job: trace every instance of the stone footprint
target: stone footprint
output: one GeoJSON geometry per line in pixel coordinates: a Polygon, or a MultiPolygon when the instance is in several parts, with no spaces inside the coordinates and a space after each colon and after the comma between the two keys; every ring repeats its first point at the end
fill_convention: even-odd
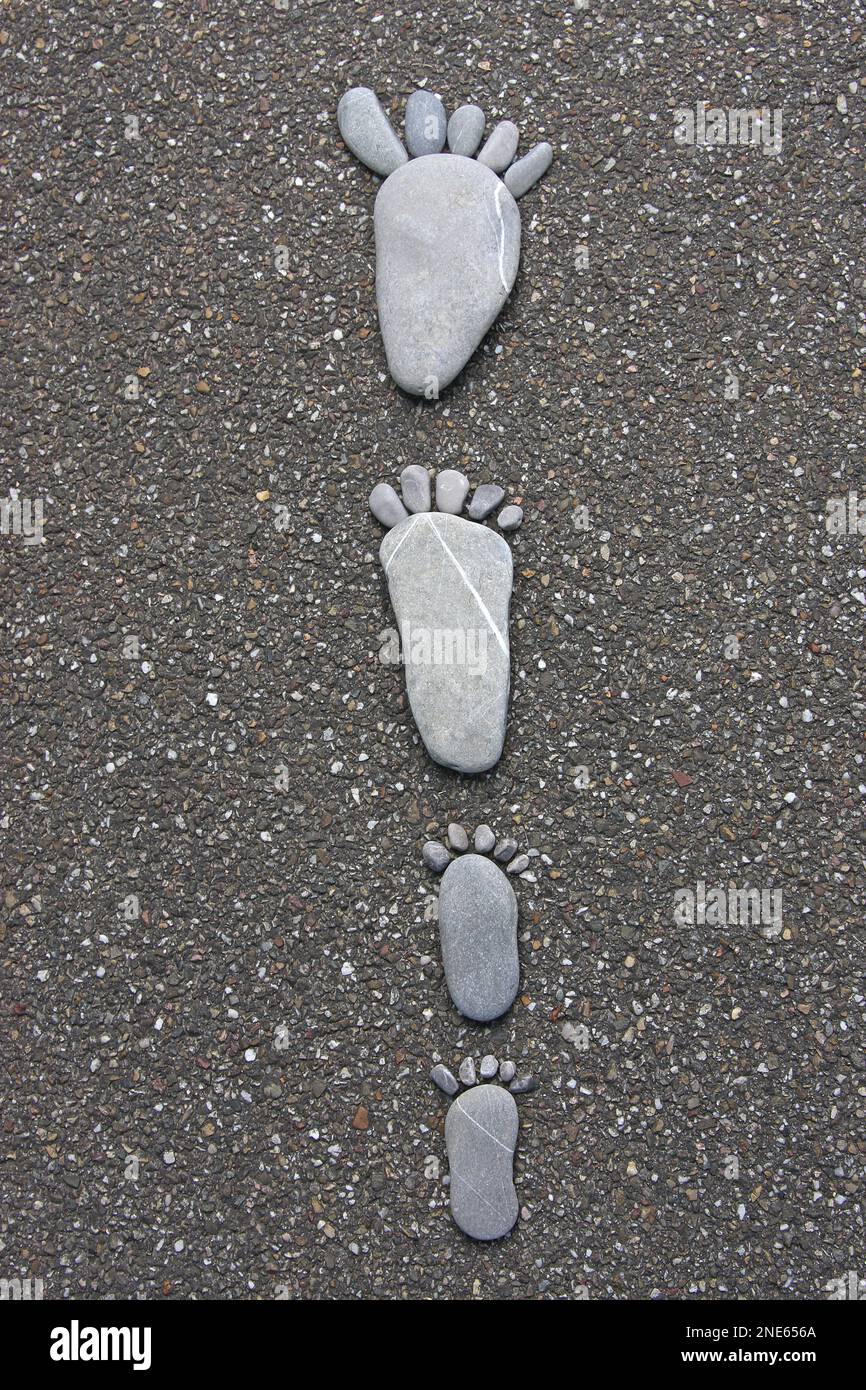
{"type": "MultiPolygon", "coordinates": [[[[503,537],[481,523],[504,501],[503,488],[489,482],[478,487],[461,517],[469,490],[469,480],[454,469],[438,473],[435,492],[437,511],[432,511],[430,476],[421,465],[412,464],[401,471],[402,502],[391,484],[379,483],[370,495],[370,507],[377,519],[389,529],[378,551],[398,626],[409,701],[418,730],[430,757],[442,765],[466,774],[478,774],[493,767],[501,755],[505,735],[510,678],[509,614],[513,569],[511,552],[503,537]]],[[[523,520],[522,508],[510,505],[498,512],[498,527],[507,533],[516,529],[523,520]]]]}
{"type": "Polygon", "coordinates": [[[482,1084],[454,1098],[446,1116],[445,1135],[450,1175],[450,1210],[453,1218],[462,1231],[473,1239],[485,1241],[498,1239],[509,1233],[518,1218],[519,1206],[513,1180],[513,1163],[519,1128],[518,1110],[512,1095],[498,1085],[482,1084]]]}
{"type": "Polygon", "coordinates": [[[521,221],[516,201],[536,183],[552,162],[552,147],[544,141],[515,162],[519,130],[510,120],[498,123],[475,159],[485,126],[484,112],[476,105],[461,106],[448,121],[440,99],[427,91],[415,91],[407,101],[405,127],[410,158],[371,88],[357,87],[346,92],[338,104],[338,122],[343,141],[362,162],[386,179],[377,195],[374,214],[378,314],[389,370],[400,388],[434,400],[465,365],[501,311],[515,282],[520,257],[521,221]],[[447,138],[449,154],[442,153],[447,138]]]}
{"type": "Polygon", "coordinates": [[[440,842],[428,841],[422,852],[424,862],[435,872],[444,872],[439,894],[438,913],[441,950],[445,979],[452,1000],[459,1012],[473,1021],[485,1023],[497,1019],[511,1007],[519,989],[519,967],[517,934],[518,912],[517,899],[507,875],[520,875],[530,866],[529,856],[518,853],[515,841],[507,839],[495,840],[491,827],[480,825],[474,834],[474,852],[468,854],[468,838],[461,825],[449,826],[448,838],[455,857],[440,842]]]}

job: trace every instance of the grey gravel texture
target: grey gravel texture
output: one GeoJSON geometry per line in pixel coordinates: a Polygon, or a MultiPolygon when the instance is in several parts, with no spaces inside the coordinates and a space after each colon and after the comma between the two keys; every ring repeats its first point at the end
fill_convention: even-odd
{"type": "Polygon", "coordinates": [[[298,4],[288,13],[213,0],[206,7],[15,6],[0,17],[7,231],[0,280],[6,367],[2,411],[4,490],[45,499],[44,545],[2,534],[5,894],[0,929],[3,1052],[2,1277],[44,1276],[46,1298],[274,1298],[468,1299],[615,1298],[810,1300],[862,1262],[864,1176],[863,537],[826,534],[825,501],[856,488],[862,497],[864,176],[862,22],[836,0],[811,9],[477,6],[412,12],[298,4]],[[442,402],[409,400],[386,375],[375,316],[372,208],[378,182],[335,139],[334,108],[347,86],[375,86],[399,130],[406,98],[424,78],[452,110],[467,100],[520,125],[521,149],[552,141],[553,169],[525,199],[522,268],[501,318],[442,402]],[[379,633],[392,622],[367,492],[414,461],[501,482],[528,518],[513,540],[512,699],[504,754],[493,774],[468,783],[428,760],[408,710],[402,671],[379,661],[379,633]],[[456,1022],[438,959],[435,890],[418,852],[456,817],[540,848],[536,886],[520,882],[522,991],[506,1018],[487,1028],[456,1022]],[[449,1218],[443,1099],[426,1079],[432,1052],[456,1060],[470,1051],[511,1058],[543,1084],[519,1102],[516,1183],[525,1215],[502,1244],[470,1244],[449,1218]],[[672,110],[699,100],[784,108],[784,154],[676,146],[672,110]],[[674,889],[700,881],[783,886],[783,935],[673,922],[674,889]],[[566,1020],[589,1030],[585,1052],[560,1037],[566,1020]]]}

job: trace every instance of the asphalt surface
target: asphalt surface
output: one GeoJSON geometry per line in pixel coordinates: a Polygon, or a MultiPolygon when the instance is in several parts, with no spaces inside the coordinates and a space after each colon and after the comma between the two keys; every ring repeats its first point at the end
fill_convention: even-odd
{"type": "Polygon", "coordinates": [[[0,535],[4,703],[0,1277],[42,1277],[46,1296],[102,1298],[815,1298],[864,1260],[864,536],[827,534],[826,500],[866,487],[863,450],[864,260],[863,7],[858,4],[755,6],[434,6],[166,4],[9,4],[0,17],[5,245],[1,259],[3,496],[44,500],[44,543],[0,535]],[[523,260],[514,295],[483,347],[440,403],[409,400],[387,378],[375,314],[372,209],[377,183],[340,144],[334,110],[344,89],[370,84],[396,118],[417,83],[520,125],[522,148],[550,139],[555,164],[523,202],[523,260]],[[391,622],[366,493],[412,460],[500,482],[527,513],[514,544],[513,697],[506,751],[493,774],[467,781],[430,764],[407,713],[401,672],[378,662],[379,634],[391,622]],[[551,861],[520,887],[522,997],[493,1028],[460,1023],[443,986],[423,840],[483,820],[551,861]],[[461,1236],[447,1210],[443,1098],[428,1081],[430,1064],[494,1051],[540,1081],[520,1102],[519,1223],[507,1240],[482,1248],[461,1236]],[[698,103],[783,109],[783,152],[676,145],[673,111],[698,103]],[[783,932],[674,922],[674,891],[700,883],[783,891],[783,932]],[[583,1052],[561,1034],[566,1023],[589,1031],[583,1052]]]}

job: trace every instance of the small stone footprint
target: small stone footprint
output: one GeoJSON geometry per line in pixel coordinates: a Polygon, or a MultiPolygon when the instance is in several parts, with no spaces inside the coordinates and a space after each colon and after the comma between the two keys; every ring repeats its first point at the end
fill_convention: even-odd
{"type": "Polygon", "coordinates": [[[520,256],[521,222],[516,202],[542,176],[552,161],[552,147],[544,141],[517,162],[518,129],[510,120],[498,123],[475,159],[485,126],[484,112],[476,105],[461,106],[448,121],[440,99],[428,91],[415,91],[407,101],[405,129],[411,161],[372,89],[358,86],[345,93],[338,106],[338,124],[345,143],[362,162],[386,179],[376,198],[374,217],[378,311],[389,369],[398,386],[413,394],[436,399],[469,359],[500,312],[515,282],[520,256]],[[441,153],[447,140],[450,154],[441,153]]]}
{"type": "Polygon", "coordinates": [[[503,1081],[510,1082],[511,1093],[536,1089],[532,1078],[515,1079],[513,1062],[498,1063],[494,1056],[486,1056],[479,1065],[483,1084],[475,1085],[477,1077],[474,1059],[466,1057],[458,1072],[468,1089],[457,1097],[458,1084],[452,1073],[441,1064],[433,1068],[431,1077],[445,1093],[456,1097],[446,1115],[445,1134],[450,1174],[450,1209],[456,1223],[464,1233],[477,1240],[493,1240],[505,1236],[515,1224],[519,1209],[513,1178],[513,1161],[519,1129],[518,1110],[512,1095],[501,1086],[490,1083],[498,1071],[503,1081]]]}
{"type": "MultiPolygon", "coordinates": [[[[399,630],[409,701],[418,730],[430,756],[440,764],[469,775],[489,770],[500,758],[505,736],[510,679],[509,613],[513,574],[512,555],[503,537],[481,523],[504,501],[504,489],[493,483],[480,484],[461,517],[469,490],[468,478],[456,470],[442,470],[435,480],[436,511],[432,511],[431,482],[426,468],[412,463],[401,472],[402,502],[391,484],[379,483],[370,496],[371,511],[388,530],[378,550],[399,630]]],[[[498,510],[498,527],[505,532],[515,531],[524,519],[521,507],[511,505],[498,510]]]]}
{"type": "Polygon", "coordinates": [[[452,823],[448,831],[449,844],[456,856],[452,859],[444,844],[429,840],[421,853],[426,866],[443,875],[438,902],[439,932],[445,978],[451,999],[462,1015],[477,1022],[490,1022],[507,1012],[519,989],[519,967],[517,934],[518,908],[516,896],[506,874],[519,875],[530,867],[529,855],[517,854],[517,844],[511,839],[496,840],[490,827],[481,824],[474,835],[474,852],[468,853],[468,838],[463,827],[452,823]]]}

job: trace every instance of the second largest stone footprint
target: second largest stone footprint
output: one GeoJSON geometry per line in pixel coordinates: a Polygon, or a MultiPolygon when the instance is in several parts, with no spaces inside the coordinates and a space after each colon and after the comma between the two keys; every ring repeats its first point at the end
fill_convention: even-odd
{"type": "MultiPolygon", "coordinates": [[[[513,570],[510,548],[503,538],[481,523],[503,498],[503,490],[492,483],[479,486],[467,510],[470,521],[458,515],[469,491],[468,479],[454,469],[440,472],[436,485],[437,512],[430,512],[430,479],[421,465],[410,465],[401,475],[403,497],[412,512],[410,516],[390,484],[378,484],[370,498],[371,508],[382,524],[391,527],[380,546],[379,557],[384,570],[397,623],[411,711],[427,751],[436,762],[465,774],[477,774],[493,767],[501,755],[505,735],[510,681],[509,615],[513,570]]],[[[499,512],[501,529],[513,530],[522,522],[522,509],[510,505],[499,512]]]]}

